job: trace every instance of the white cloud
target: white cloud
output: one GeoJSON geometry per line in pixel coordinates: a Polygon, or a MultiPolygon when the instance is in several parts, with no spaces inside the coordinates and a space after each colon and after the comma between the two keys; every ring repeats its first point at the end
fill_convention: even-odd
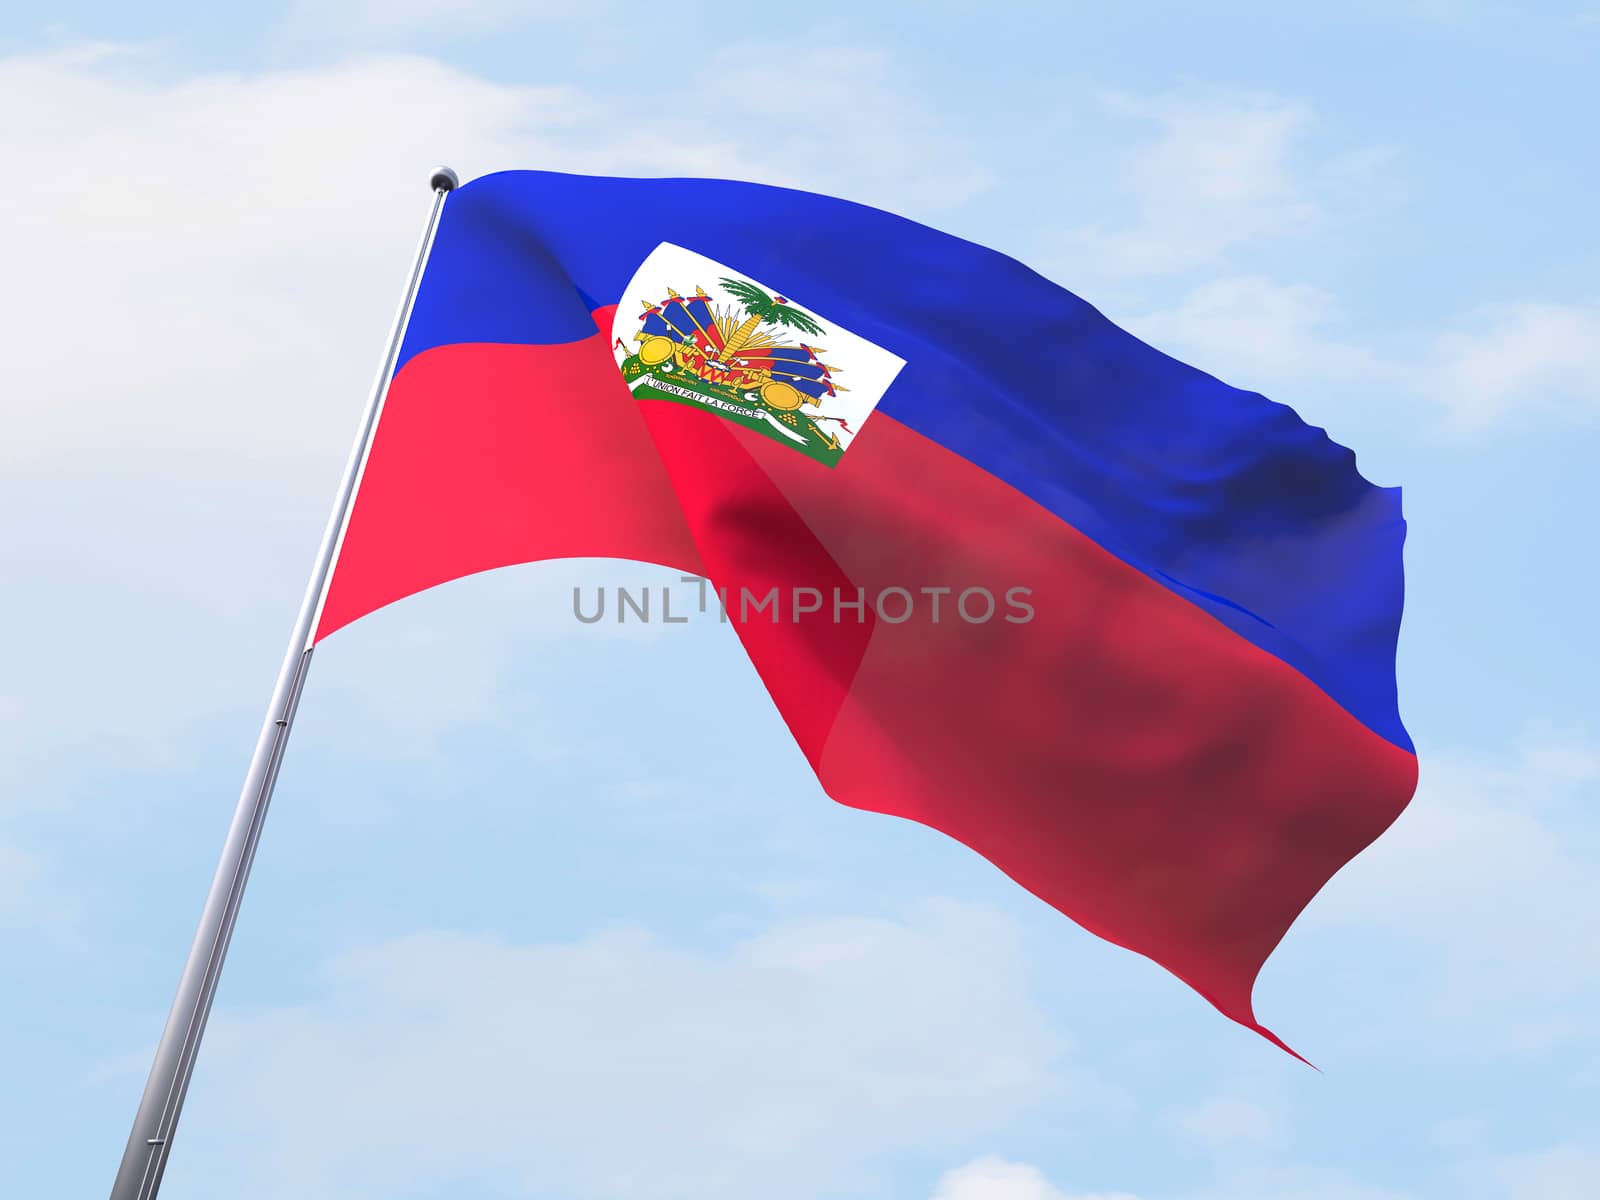
{"type": "MultiPolygon", "coordinates": [[[[1226,1173],[1213,1180],[1163,1192],[1163,1200],[1300,1200],[1415,1200],[1411,1193],[1368,1184],[1339,1171],[1306,1166],[1273,1166],[1253,1166],[1226,1173]]],[[[1141,1200],[1129,1192],[1068,1193],[1059,1188],[1037,1167],[991,1155],[946,1172],[940,1179],[930,1200],[1141,1200]]],[[[1557,1191],[1549,1194],[1550,1200],[1567,1200],[1580,1194],[1557,1191]]],[[[1516,1193],[1505,1200],[1524,1200],[1523,1193],[1516,1193]]],[[[1533,1193],[1528,1193],[1525,1200],[1534,1200],[1533,1193]]]]}
{"type": "Polygon", "coordinates": [[[249,1014],[219,1012],[191,1096],[183,1141],[165,1185],[173,1200],[222,1192],[243,1197],[453,1194],[700,1197],[795,1197],[872,1191],[873,1165],[883,1156],[955,1145],[1003,1126],[1060,1086],[1053,1067],[1064,1046],[1029,998],[1015,931],[1007,918],[950,902],[926,902],[897,919],[810,919],[781,924],[719,952],[680,950],[639,929],[610,930],[571,944],[520,945],[459,933],[424,934],[342,957],[328,971],[328,994],[299,1007],[249,1014]]]}
{"type": "Polygon", "coordinates": [[[1526,302],[1482,310],[1442,334],[1418,333],[1416,352],[1378,351],[1373,343],[1344,333],[1344,309],[1333,294],[1311,285],[1282,283],[1260,275],[1221,275],[1192,288],[1174,305],[1125,317],[1126,327],[1160,349],[1198,364],[1229,383],[1280,397],[1296,395],[1298,408],[1323,404],[1325,413],[1306,413],[1320,424],[1329,424],[1367,397],[1379,397],[1385,410],[1395,398],[1407,401],[1405,413],[1430,408],[1440,416],[1440,432],[1476,436],[1535,420],[1557,426],[1600,422],[1600,306],[1526,302]],[[1298,399],[1308,383],[1313,386],[1310,402],[1298,399]]]}
{"type": "Polygon", "coordinates": [[[1332,330],[1343,317],[1337,299],[1326,291],[1306,284],[1283,284],[1258,275],[1231,275],[1215,278],[1190,290],[1176,305],[1128,320],[1128,329],[1153,344],[1180,357],[1191,355],[1211,373],[1238,386],[1265,391],[1277,380],[1300,380],[1312,375],[1328,381],[1346,381],[1382,369],[1371,352],[1358,343],[1342,340],[1332,330]]]}
{"type": "MultiPolygon", "coordinates": [[[[1271,1167],[1254,1167],[1228,1174],[1215,1181],[1163,1193],[1184,1200],[1412,1200],[1409,1194],[1364,1184],[1340,1172],[1307,1167],[1271,1167]]],[[[1129,1192],[1066,1193],[1035,1166],[990,1155],[945,1173],[937,1184],[931,1200],[1141,1200],[1129,1192]]]]}
{"type": "MultiPolygon", "coordinates": [[[[1308,929],[1355,924],[1401,946],[1400,965],[1389,969],[1365,1019],[1400,1008],[1408,1026],[1489,1053],[1541,1052],[1556,1044],[1600,1036],[1591,1000],[1600,982],[1600,962],[1583,951],[1600,925],[1600,891],[1594,884],[1595,831],[1583,816],[1600,780],[1600,751],[1583,739],[1546,735],[1529,739],[1511,762],[1435,752],[1423,755],[1419,793],[1393,827],[1335,878],[1304,919],[1308,929]],[[1431,1018],[1419,1025],[1418,1004],[1431,1018]]],[[[1315,953],[1315,944],[1307,939],[1300,950],[1315,953]]]]}
{"type": "Polygon", "coordinates": [[[1600,1193],[1600,1154],[1573,1144],[1502,1159],[1496,1172],[1506,1189],[1506,1200],[1591,1200],[1600,1193]]]}
{"type": "Polygon", "coordinates": [[[604,736],[586,747],[573,744],[569,736],[553,742],[542,732],[553,724],[550,698],[530,689],[520,660],[506,648],[579,641],[599,653],[619,642],[635,645],[699,633],[706,667],[742,662],[736,639],[710,615],[693,614],[696,586],[682,583],[680,570],[635,562],[590,559],[543,562],[455,581],[448,588],[422,593],[363,619],[318,647],[318,685],[305,701],[306,712],[337,713],[340,718],[324,725],[308,720],[298,738],[387,761],[434,759],[460,729],[494,730],[502,747],[520,747],[537,761],[602,751],[604,736]],[[654,622],[616,621],[616,591],[625,586],[635,596],[650,595],[654,622]],[[572,589],[581,587],[585,609],[592,612],[598,588],[607,589],[607,619],[585,626],[572,616],[572,589]],[[670,589],[676,617],[690,614],[694,629],[661,622],[661,595],[670,589]],[[459,618],[467,610],[474,616],[468,624],[459,618]]]}
{"type": "Polygon", "coordinates": [[[1480,433],[1492,427],[1520,422],[1532,417],[1548,421],[1594,423],[1600,420],[1600,306],[1526,301],[1488,307],[1473,315],[1462,327],[1439,336],[1432,347],[1430,394],[1444,409],[1449,426],[1461,432],[1480,433]]]}
{"type": "Polygon", "coordinates": [[[1173,273],[1217,264],[1237,247],[1264,239],[1305,232],[1317,226],[1323,215],[1292,160],[1311,117],[1304,106],[1268,96],[1219,96],[1200,98],[1168,96],[1149,98],[1113,97],[1113,110],[1157,126],[1156,136],[1125,153],[1121,176],[1131,209],[1129,224],[1080,230],[1071,240],[1079,255],[1109,274],[1124,276],[1173,273]]]}
{"type": "Polygon", "coordinates": [[[944,1173],[936,1185],[932,1200],[1139,1200],[1127,1192],[1080,1193],[1069,1195],[1054,1186],[1038,1168],[1028,1164],[1006,1160],[997,1156],[986,1156],[944,1173]]]}
{"type": "Polygon", "coordinates": [[[1274,1144],[1281,1140],[1284,1131],[1281,1116],[1260,1104],[1237,1097],[1215,1096],[1178,1115],[1176,1124],[1181,1135],[1214,1151],[1225,1151],[1239,1146],[1260,1147],[1274,1144]]]}
{"type": "MultiPolygon", "coordinates": [[[[992,185],[993,177],[963,140],[949,131],[938,114],[925,108],[895,84],[895,61],[883,51],[827,43],[777,46],[751,40],[717,50],[703,66],[703,76],[715,78],[738,122],[760,129],[760,159],[789,166],[800,180],[798,166],[819,159],[873,165],[870,172],[851,182],[841,194],[857,200],[884,204],[915,217],[956,206],[992,185]],[[776,61],[786,79],[805,80],[804,121],[795,121],[795,94],[790,88],[772,86],[776,61]]],[[[727,118],[717,105],[716,128],[727,128],[727,118]]]]}
{"type": "Polygon", "coordinates": [[[1119,178],[1129,218],[1078,229],[1065,238],[1070,267],[1060,272],[1076,286],[1099,280],[1113,299],[1139,278],[1204,272],[1176,303],[1122,303],[1112,314],[1143,338],[1239,386],[1269,392],[1308,379],[1434,407],[1449,431],[1478,435],[1531,417],[1557,425],[1600,421],[1600,305],[1530,299],[1483,307],[1445,329],[1419,327],[1409,339],[1418,350],[1398,351],[1342,333],[1343,306],[1326,288],[1239,269],[1241,260],[1266,243],[1324,232],[1380,187],[1389,156],[1382,148],[1362,147],[1317,157],[1307,151],[1314,116],[1304,105],[1270,95],[1113,97],[1112,110],[1154,126],[1154,134],[1125,153],[1119,178]]]}
{"type": "Polygon", "coordinates": [[[0,103],[31,118],[15,125],[13,153],[30,164],[30,186],[6,191],[0,217],[18,235],[0,315],[17,333],[11,388],[25,403],[0,452],[11,459],[115,449],[123,457],[173,449],[338,462],[355,421],[427,204],[425,170],[443,157],[469,172],[519,161],[539,144],[536,128],[561,128],[573,101],[563,89],[495,86],[422,58],[369,58],[318,71],[192,77],[167,82],[138,54],[102,49],[0,62],[0,103]]]}
{"type": "Polygon", "coordinates": [[[76,942],[82,917],[81,897],[73,889],[63,888],[59,875],[61,866],[40,853],[41,838],[27,825],[12,826],[10,819],[15,812],[34,806],[31,797],[9,794],[0,788],[0,929],[13,946],[23,946],[25,938],[38,937],[61,944],[76,942]]]}
{"type": "Polygon", "coordinates": [[[39,864],[35,858],[18,847],[0,840],[0,925],[24,919],[36,909],[34,891],[40,876],[39,864]]]}
{"type": "Polygon", "coordinates": [[[1435,1122],[1430,1131],[1430,1140],[1436,1145],[1447,1150],[1457,1152],[1471,1150],[1486,1143],[1490,1130],[1484,1119],[1473,1117],[1450,1117],[1435,1122]]]}
{"type": "Polygon", "coordinates": [[[594,19],[601,0],[592,0],[580,7],[553,0],[531,3],[526,0],[294,0],[284,23],[286,31],[299,36],[380,38],[399,35],[465,36],[489,33],[548,20],[594,19]]]}
{"type": "Polygon", "coordinates": [[[1366,1183],[1338,1170],[1303,1166],[1270,1166],[1253,1168],[1230,1174],[1217,1184],[1182,1193],[1184,1200],[1417,1200],[1411,1192],[1366,1183]]]}

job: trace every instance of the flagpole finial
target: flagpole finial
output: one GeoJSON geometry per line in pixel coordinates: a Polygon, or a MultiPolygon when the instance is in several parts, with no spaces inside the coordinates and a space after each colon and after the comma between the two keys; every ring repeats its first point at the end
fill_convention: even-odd
{"type": "Polygon", "coordinates": [[[437,192],[450,192],[459,186],[460,180],[456,172],[447,166],[441,166],[434,169],[430,178],[430,186],[437,192]]]}

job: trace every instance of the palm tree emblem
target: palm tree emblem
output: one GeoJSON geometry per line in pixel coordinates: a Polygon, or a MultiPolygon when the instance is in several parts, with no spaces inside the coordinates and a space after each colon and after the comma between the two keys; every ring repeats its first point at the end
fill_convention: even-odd
{"type": "Polygon", "coordinates": [[[791,306],[785,297],[770,295],[759,287],[747,281],[723,277],[720,282],[724,290],[746,310],[747,317],[732,333],[722,348],[724,355],[729,359],[747,344],[762,324],[792,329],[807,335],[818,335],[826,332],[810,315],[791,306]]]}

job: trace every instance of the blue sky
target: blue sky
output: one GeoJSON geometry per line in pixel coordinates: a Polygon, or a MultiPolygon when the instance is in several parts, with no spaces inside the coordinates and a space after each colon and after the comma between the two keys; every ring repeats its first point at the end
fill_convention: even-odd
{"type": "Polygon", "coordinates": [[[1409,813],[1320,896],[1266,968],[1257,1011],[1325,1069],[1318,1075],[1229,1023],[1152,964],[1093,940],[958,846],[912,825],[836,807],[821,794],[725,626],[584,627],[570,618],[571,587],[675,580],[637,563],[546,563],[462,581],[360,621],[319,652],[162,1195],[173,1200],[353,1197],[1022,1200],[1557,1200],[1600,1195],[1599,720],[1594,690],[1600,325],[1593,141],[1600,7],[1456,2],[1320,5],[987,4],[748,6],[338,0],[282,6],[13,4],[0,25],[0,99],[6,118],[6,424],[0,443],[0,610],[11,633],[0,667],[1,1192],[89,1196],[108,1189],[426,201],[430,166],[736,176],[809,187],[885,206],[1018,255],[1165,350],[1294,406],[1356,449],[1368,477],[1406,486],[1408,595],[1399,680],[1424,779],[1409,813]]]}

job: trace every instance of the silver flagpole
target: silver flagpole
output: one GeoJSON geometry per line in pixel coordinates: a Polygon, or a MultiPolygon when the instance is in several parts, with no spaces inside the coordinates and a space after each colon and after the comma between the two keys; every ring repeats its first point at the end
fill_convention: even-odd
{"type": "Polygon", "coordinates": [[[429,178],[435,197],[381,364],[352,447],[224,847],[156,1054],[111,1194],[111,1200],[151,1200],[157,1195],[287,741],[311,660],[314,625],[361,470],[447,196],[460,183],[454,171],[441,166],[429,178]]]}

